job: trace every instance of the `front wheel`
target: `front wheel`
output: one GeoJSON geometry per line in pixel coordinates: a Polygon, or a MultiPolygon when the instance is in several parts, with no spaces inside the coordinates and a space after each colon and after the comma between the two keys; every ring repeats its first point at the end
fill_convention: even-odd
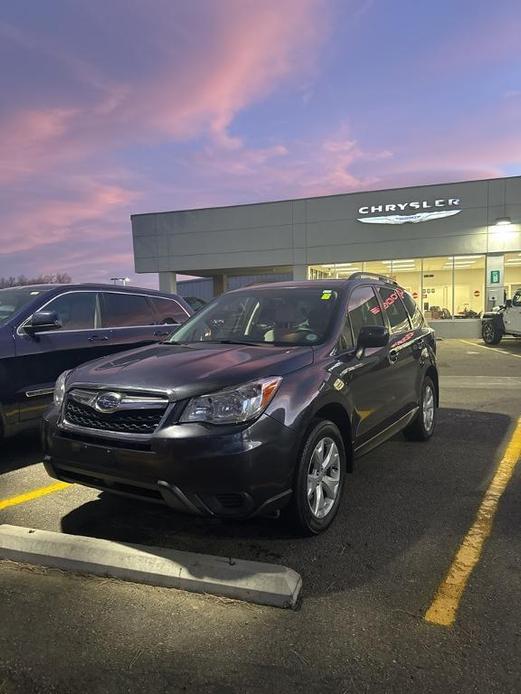
{"type": "Polygon", "coordinates": [[[288,513],[293,524],[301,532],[307,535],[315,535],[326,529],[332,522],[337,513],[342,493],[346,471],[346,453],[342,437],[337,426],[329,420],[318,420],[307,434],[298,462],[293,498],[288,513]]]}
{"type": "Polygon", "coordinates": [[[405,437],[410,440],[419,441],[425,441],[429,439],[434,432],[437,416],[437,411],[436,392],[434,384],[430,377],[425,377],[422,387],[419,408],[414,418],[408,426],[403,431],[405,437]]]}
{"type": "Polygon", "coordinates": [[[497,345],[501,340],[503,335],[500,329],[491,322],[485,322],[482,327],[482,334],[483,340],[486,344],[491,345],[497,345]]]}

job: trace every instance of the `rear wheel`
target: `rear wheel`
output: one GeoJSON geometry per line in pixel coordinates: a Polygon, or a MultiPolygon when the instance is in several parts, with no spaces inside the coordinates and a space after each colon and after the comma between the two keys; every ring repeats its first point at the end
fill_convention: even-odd
{"type": "Polygon", "coordinates": [[[410,440],[419,441],[425,441],[429,439],[434,432],[437,416],[436,390],[433,382],[430,377],[425,377],[422,388],[419,408],[413,420],[403,431],[405,437],[410,440]]]}
{"type": "Polygon", "coordinates": [[[293,524],[301,532],[307,535],[318,534],[327,528],[332,522],[338,510],[342,493],[346,471],[346,455],[342,437],[336,425],[328,420],[317,420],[307,435],[298,463],[294,492],[291,504],[288,508],[288,513],[293,524]]]}
{"type": "Polygon", "coordinates": [[[501,330],[495,325],[491,322],[485,322],[482,327],[482,336],[485,343],[489,345],[494,345],[498,344],[501,340],[503,335],[501,330]]]}

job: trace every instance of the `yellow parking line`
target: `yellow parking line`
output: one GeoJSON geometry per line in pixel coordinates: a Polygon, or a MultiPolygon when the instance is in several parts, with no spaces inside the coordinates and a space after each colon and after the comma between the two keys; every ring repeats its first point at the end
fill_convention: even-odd
{"type": "Polygon", "coordinates": [[[521,354],[514,354],[508,351],[486,345],[484,345],[466,340],[461,338],[460,341],[466,344],[471,345],[474,347],[479,347],[488,351],[492,351],[507,355],[513,357],[517,358],[521,358],[521,354]]]}
{"type": "Polygon", "coordinates": [[[473,524],[466,535],[455,556],[446,577],[439,587],[432,603],[425,615],[424,620],[442,626],[450,626],[454,623],[461,598],[471,574],[479,560],[485,543],[491,532],[493,521],[500,499],[510,480],[521,455],[521,417],[518,422],[502,459],[485,493],[473,524]]]}
{"type": "Polygon", "coordinates": [[[35,489],[20,495],[9,497],[0,501],[0,510],[13,506],[18,505],[61,490],[71,485],[65,482],[58,482],[53,484],[35,489]]]}

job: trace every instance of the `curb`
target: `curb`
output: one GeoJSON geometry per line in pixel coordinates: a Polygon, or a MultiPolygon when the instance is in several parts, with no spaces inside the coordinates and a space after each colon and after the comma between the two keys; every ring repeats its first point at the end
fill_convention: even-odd
{"type": "Polygon", "coordinates": [[[167,548],[123,543],[107,540],[59,533],[8,525],[0,525],[0,558],[20,562],[165,587],[170,587],[198,593],[206,593],[269,606],[294,609],[297,605],[302,585],[301,575],[288,567],[266,563],[179,551],[167,548]]]}

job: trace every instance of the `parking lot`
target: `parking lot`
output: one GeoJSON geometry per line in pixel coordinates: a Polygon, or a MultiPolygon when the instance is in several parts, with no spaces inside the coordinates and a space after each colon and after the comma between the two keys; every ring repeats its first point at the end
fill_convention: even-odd
{"type": "Polygon", "coordinates": [[[259,519],[244,523],[211,521],[173,514],[163,507],[108,496],[76,485],[49,492],[50,480],[41,465],[37,436],[26,436],[4,443],[0,460],[0,518],[3,523],[103,538],[285,564],[301,573],[304,584],[302,605],[296,611],[274,609],[203,595],[0,562],[0,693],[63,691],[117,692],[146,691],[269,692],[273,691],[378,692],[519,692],[521,683],[521,620],[518,607],[521,600],[521,467],[514,468],[499,504],[492,531],[462,593],[454,625],[447,627],[424,619],[463,539],[475,520],[480,504],[521,416],[521,342],[504,340],[497,348],[486,348],[479,341],[447,340],[438,343],[441,384],[441,407],[437,433],[427,444],[408,442],[399,436],[358,461],[346,487],[341,510],[333,526],[322,537],[299,539],[276,520],[259,519]]]}

